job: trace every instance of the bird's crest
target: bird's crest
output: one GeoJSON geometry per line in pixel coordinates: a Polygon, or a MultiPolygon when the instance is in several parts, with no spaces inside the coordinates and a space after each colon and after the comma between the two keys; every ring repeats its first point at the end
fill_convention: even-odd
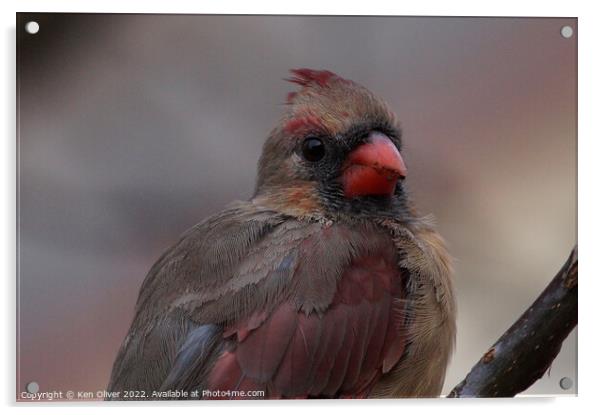
{"type": "MultiPolygon", "coordinates": [[[[294,76],[285,79],[286,81],[297,84],[304,88],[308,87],[317,86],[322,88],[327,87],[334,81],[344,81],[349,82],[331,71],[325,70],[315,70],[307,68],[301,68],[297,69],[291,69],[290,71],[294,76]]],[[[299,92],[290,92],[287,96],[287,103],[291,104],[299,92]]]]}

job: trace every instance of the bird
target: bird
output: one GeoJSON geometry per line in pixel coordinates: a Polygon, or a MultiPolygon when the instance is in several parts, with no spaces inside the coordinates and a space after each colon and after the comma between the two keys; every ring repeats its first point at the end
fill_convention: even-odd
{"type": "Polygon", "coordinates": [[[122,399],[260,399],[440,397],[456,334],[456,305],[452,280],[452,260],[442,236],[436,231],[433,216],[421,216],[410,198],[405,179],[408,175],[402,148],[401,123],[385,101],[360,84],[329,71],[303,68],[290,71],[295,90],[287,95],[283,114],[264,142],[258,165],[255,189],[250,199],[233,203],[189,229],[152,266],[140,288],[132,322],[115,360],[107,390],[122,399]]]}

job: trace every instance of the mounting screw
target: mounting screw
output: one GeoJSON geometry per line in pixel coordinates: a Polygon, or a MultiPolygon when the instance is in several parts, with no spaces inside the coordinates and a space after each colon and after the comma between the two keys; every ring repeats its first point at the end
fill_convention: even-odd
{"type": "Polygon", "coordinates": [[[26,23],[25,28],[26,32],[30,34],[37,34],[40,28],[38,23],[34,21],[29,21],[31,22],[26,23]]]}
{"type": "Polygon", "coordinates": [[[39,391],[39,384],[36,382],[31,382],[27,384],[26,387],[27,392],[35,394],[36,393],[39,391]]]}
{"type": "Polygon", "coordinates": [[[571,38],[573,35],[573,28],[570,26],[566,25],[561,28],[560,32],[562,36],[563,37],[567,39],[571,38]]]}
{"type": "Polygon", "coordinates": [[[573,382],[571,378],[567,377],[563,377],[560,381],[559,383],[560,387],[564,390],[568,390],[569,389],[573,386],[573,382]]]}

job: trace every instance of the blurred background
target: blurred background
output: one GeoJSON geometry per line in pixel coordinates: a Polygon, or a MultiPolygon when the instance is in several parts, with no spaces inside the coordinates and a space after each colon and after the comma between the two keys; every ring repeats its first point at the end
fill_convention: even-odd
{"type": "MultiPolygon", "coordinates": [[[[17,394],[34,380],[42,391],[96,391],[106,388],[113,360],[131,322],[138,289],[150,266],[185,230],[232,201],[250,198],[262,143],[281,113],[286,94],[295,87],[283,81],[291,67],[326,68],[364,85],[388,101],[404,125],[404,158],[409,170],[407,185],[422,213],[433,213],[456,261],[455,282],[459,308],[457,345],[443,392],[447,393],[537,296],[563,264],[576,240],[576,89],[577,19],[541,18],[469,18],[29,14],[17,17],[19,202],[17,394]],[[35,36],[24,32],[25,23],[35,19],[41,28],[35,36]],[[571,25],[575,33],[569,40],[559,34],[562,26],[571,25]]],[[[576,394],[576,333],[571,334],[549,372],[525,393],[530,394],[576,394]],[[558,386],[563,376],[575,381],[567,391],[558,386]]]]}

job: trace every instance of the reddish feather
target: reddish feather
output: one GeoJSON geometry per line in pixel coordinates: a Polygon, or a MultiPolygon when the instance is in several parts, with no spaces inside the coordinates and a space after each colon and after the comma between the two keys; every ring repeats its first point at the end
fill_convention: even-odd
{"type": "Polygon", "coordinates": [[[208,389],[265,389],[268,397],[280,397],[293,398],[313,396],[333,396],[362,397],[367,395],[374,384],[382,374],[388,372],[400,359],[404,349],[404,342],[399,323],[401,302],[392,299],[402,299],[401,277],[394,258],[387,258],[387,262],[375,257],[365,257],[354,261],[342,275],[333,302],[322,317],[314,313],[306,315],[296,309],[288,302],[282,302],[264,322],[262,313],[257,313],[234,327],[226,329],[224,333],[235,345],[233,352],[225,352],[217,361],[209,378],[208,389]],[[248,336],[239,335],[248,331],[248,336]]]}
{"type": "Polygon", "coordinates": [[[283,303],[280,307],[275,310],[267,323],[263,325],[254,331],[243,341],[237,346],[236,353],[242,370],[244,374],[260,382],[266,382],[273,378],[283,357],[286,352],[296,328],[296,322],[294,318],[291,318],[296,312],[289,303],[283,303]]]}
{"type": "Polygon", "coordinates": [[[325,387],[329,380],[335,361],[334,356],[337,356],[339,352],[344,347],[345,332],[347,328],[347,320],[344,318],[346,311],[344,307],[336,307],[329,311],[324,317],[324,326],[328,328],[323,336],[314,366],[312,381],[309,393],[314,396],[322,394],[325,387]]]}
{"type": "Polygon", "coordinates": [[[365,301],[359,304],[360,309],[357,313],[361,313],[363,317],[358,319],[356,329],[354,332],[354,344],[351,350],[351,354],[344,382],[341,387],[341,392],[345,394],[348,390],[351,394],[357,391],[356,383],[359,377],[366,354],[367,344],[369,340],[370,325],[374,324],[371,317],[375,308],[365,301]]]}
{"type": "Polygon", "coordinates": [[[362,367],[364,368],[360,374],[358,381],[358,388],[363,389],[376,377],[374,371],[382,372],[381,366],[382,366],[384,350],[388,346],[385,341],[391,309],[391,300],[389,296],[385,296],[375,309],[375,314],[373,318],[371,315],[372,327],[373,331],[370,334],[369,341],[366,348],[365,356],[362,367]],[[373,370],[370,368],[378,368],[373,370]]]}
{"type": "MultiPolygon", "coordinates": [[[[403,314],[403,310],[401,306],[401,301],[393,301],[392,308],[394,315],[388,321],[387,336],[384,343],[386,345],[382,371],[386,373],[391,370],[394,365],[399,361],[404,350],[403,340],[399,334],[401,329],[401,319],[403,314]]],[[[401,281],[397,281],[393,281],[394,286],[399,287],[401,281]]]]}
{"type": "Polygon", "coordinates": [[[320,319],[310,318],[302,313],[297,313],[297,329],[289,346],[276,375],[273,381],[273,387],[284,395],[290,397],[300,397],[307,396],[309,386],[307,382],[311,372],[311,362],[313,361],[317,347],[320,343],[321,323],[320,319]]]}
{"type": "Polygon", "coordinates": [[[294,100],[297,95],[297,92],[290,92],[287,94],[286,103],[291,104],[294,100]]]}
{"type": "Polygon", "coordinates": [[[343,343],[337,354],[330,357],[334,359],[334,364],[331,370],[329,380],[322,393],[327,396],[335,396],[345,378],[353,345],[354,337],[354,328],[357,324],[357,320],[359,317],[356,313],[350,312],[349,308],[345,307],[346,311],[346,320],[347,326],[344,335],[343,343]]]}
{"type": "MultiPolygon", "coordinates": [[[[300,85],[304,88],[309,87],[316,86],[320,88],[327,88],[334,82],[352,83],[350,81],[342,78],[334,73],[327,70],[314,70],[306,68],[290,69],[293,76],[284,80],[300,85]]],[[[287,96],[286,103],[291,104],[293,103],[298,94],[297,92],[290,92],[287,96]]]]}
{"type": "Polygon", "coordinates": [[[287,122],[284,126],[284,131],[290,134],[294,134],[300,131],[311,130],[322,130],[324,129],[323,125],[318,117],[312,115],[300,116],[302,117],[295,118],[287,122]]]}
{"type": "Polygon", "coordinates": [[[332,80],[337,79],[342,79],[335,74],[329,71],[325,70],[314,70],[306,68],[301,68],[299,69],[293,69],[290,71],[294,76],[287,79],[290,82],[298,84],[304,87],[315,84],[321,87],[327,86],[332,80]]]}
{"type": "Polygon", "coordinates": [[[248,319],[240,321],[239,323],[231,326],[223,332],[223,337],[229,337],[236,333],[238,342],[242,342],[246,338],[250,332],[258,327],[267,319],[268,315],[267,311],[260,311],[252,314],[248,319]]]}
{"type": "Polygon", "coordinates": [[[237,385],[241,378],[241,371],[237,361],[237,357],[236,354],[226,350],[219,358],[211,372],[208,381],[211,386],[211,390],[215,391],[220,390],[226,390],[233,389],[232,386],[237,385]]]}

